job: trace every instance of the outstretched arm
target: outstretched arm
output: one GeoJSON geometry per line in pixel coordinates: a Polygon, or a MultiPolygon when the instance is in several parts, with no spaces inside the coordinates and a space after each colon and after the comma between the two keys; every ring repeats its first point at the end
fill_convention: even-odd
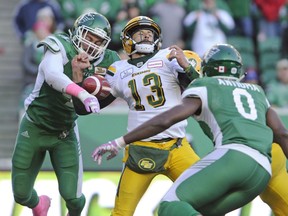
{"type": "Polygon", "coordinates": [[[185,119],[186,119],[195,113],[201,106],[201,100],[197,98],[184,98],[181,104],[174,107],[167,111],[162,113],[147,121],[135,129],[123,136],[125,143],[129,144],[130,143],[147,138],[148,138],[161,132],[167,129],[173,125],[185,119]]]}
{"type": "Polygon", "coordinates": [[[273,108],[269,108],[266,115],[266,119],[267,124],[273,131],[273,141],[279,144],[281,147],[287,159],[288,159],[288,131],[282,122],[278,115],[273,108]]]}
{"type": "Polygon", "coordinates": [[[100,109],[98,100],[92,95],[72,81],[68,76],[64,74],[64,65],[61,52],[53,53],[49,50],[47,50],[42,61],[39,66],[39,73],[42,73],[45,80],[48,85],[54,89],[60,92],[66,93],[72,96],[78,97],[85,106],[86,110],[94,113],[98,113],[100,109]]]}
{"type": "Polygon", "coordinates": [[[175,124],[183,120],[188,118],[201,108],[201,100],[197,98],[184,98],[181,104],[174,107],[167,111],[162,113],[147,121],[130,132],[125,135],[107,143],[101,145],[95,149],[92,156],[96,162],[101,165],[102,157],[106,152],[110,152],[107,158],[108,160],[116,156],[119,150],[127,144],[140,140],[150,137],[159,133],[165,130],[175,124]]]}

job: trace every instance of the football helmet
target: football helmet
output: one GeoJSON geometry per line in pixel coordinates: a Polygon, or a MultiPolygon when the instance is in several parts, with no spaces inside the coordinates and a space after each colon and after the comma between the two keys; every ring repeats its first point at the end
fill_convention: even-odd
{"type": "Polygon", "coordinates": [[[159,25],[150,18],[146,16],[137,16],[129,21],[124,28],[121,33],[120,38],[122,42],[122,45],[124,50],[129,56],[135,53],[152,53],[160,49],[161,47],[161,29],[159,25]],[[154,33],[154,42],[151,44],[146,44],[136,43],[132,38],[133,34],[140,29],[148,29],[153,31],[154,33]]]}
{"type": "Polygon", "coordinates": [[[104,52],[111,40],[111,27],[109,21],[102,15],[98,13],[94,12],[89,12],[82,15],[75,21],[72,31],[69,31],[71,40],[72,40],[73,44],[79,53],[84,52],[88,54],[90,61],[94,60],[100,57],[100,55],[104,52]],[[97,45],[86,39],[87,33],[89,32],[103,39],[102,45],[97,45]]]}
{"type": "Polygon", "coordinates": [[[242,59],[240,54],[232,45],[228,44],[217,44],[213,46],[204,54],[202,65],[202,71],[204,76],[212,77],[213,76],[223,77],[227,78],[228,77],[232,79],[240,80],[245,76],[244,74],[244,70],[242,70],[242,59]]]}
{"type": "Polygon", "coordinates": [[[183,52],[188,61],[200,75],[201,72],[201,64],[202,60],[197,53],[194,52],[189,50],[183,50],[183,52]]]}

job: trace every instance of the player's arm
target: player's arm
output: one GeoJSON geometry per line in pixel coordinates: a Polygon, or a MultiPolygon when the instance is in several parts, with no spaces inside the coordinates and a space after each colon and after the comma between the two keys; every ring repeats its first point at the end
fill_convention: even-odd
{"type": "Polygon", "coordinates": [[[175,124],[181,121],[186,119],[194,114],[201,106],[201,100],[198,98],[183,98],[182,103],[174,107],[167,111],[162,113],[147,121],[135,129],[123,136],[125,143],[130,143],[150,137],[155,135],[165,130],[175,124]]]}
{"type": "Polygon", "coordinates": [[[182,91],[184,91],[190,83],[191,81],[186,74],[187,73],[178,73],[178,78],[181,88],[182,91]]]}
{"type": "Polygon", "coordinates": [[[69,77],[64,74],[64,66],[62,57],[61,52],[55,52],[53,53],[49,50],[47,50],[44,55],[44,57],[39,66],[39,71],[44,74],[44,78],[47,84],[54,89],[60,92],[62,92],[78,98],[79,98],[85,106],[86,110],[94,113],[98,113],[100,109],[98,101],[94,96],[90,94],[85,90],[73,82],[69,77]]]}
{"type": "Polygon", "coordinates": [[[174,44],[173,46],[168,47],[171,51],[168,57],[169,60],[176,59],[180,67],[182,67],[184,73],[178,73],[178,79],[180,83],[182,90],[186,89],[186,88],[190,83],[192,81],[200,76],[200,72],[201,64],[202,61],[198,54],[189,50],[183,50],[174,44]]]}
{"type": "Polygon", "coordinates": [[[106,153],[106,152],[110,152],[110,155],[106,156],[108,160],[116,156],[121,148],[130,143],[150,137],[159,133],[165,130],[175,124],[187,118],[197,112],[201,107],[202,101],[198,98],[184,98],[181,104],[174,107],[167,111],[162,113],[147,121],[130,132],[125,135],[107,143],[103,144],[96,148],[92,154],[93,160],[101,164],[102,159],[102,155],[106,153]]]}
{"type": "Polygon", "coordinates": [[[272,129],[273,133],[273,142],[274,142],[278,143],[281,147],[287,159],[288,159],[288,131],[282,122],[278,115],[273,108],[270,107],[267,112],[266,115],[266,122],[268,126],[272,129]]]}

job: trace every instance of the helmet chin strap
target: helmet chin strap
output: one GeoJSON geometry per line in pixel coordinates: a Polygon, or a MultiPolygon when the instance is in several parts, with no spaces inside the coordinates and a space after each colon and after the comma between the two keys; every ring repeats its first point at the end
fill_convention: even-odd
{"type": "Polygon", "coordinates": [[[154,51],[154,46],[156,45],[152,44],[136,44],[135,47],[135,51],[136,49],[137,53],[145,53],[143,54],[149,53],[153,53],[154,51]]]}
{"type": "Polygon", "coordinates": [[[158,39],[151,44],[142,44],[136,43],[133,39],[133,43],[135,44],[135,49],[131,54],[137,53],[144,54],[154,53],[156,44],[158,43],[159,39],[158,39]]]}

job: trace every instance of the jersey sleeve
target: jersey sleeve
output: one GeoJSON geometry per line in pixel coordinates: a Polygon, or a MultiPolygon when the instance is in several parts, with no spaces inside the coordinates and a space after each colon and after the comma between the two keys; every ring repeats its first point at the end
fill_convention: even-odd
{"type": "Polygon", "coordinates": [[[61,53],[60,52],[56,53],[52,53],[49,49],[45,54],[44,57],[39,66],[39,71],[44,74],[44,78],[47,84],[56,90],[60,92],[65,92],[66,87],[70,84],[73,83],[71,79],[67,76],[64,73],[64,65],[61,53]]]}
{"type": "Polygon", "coordinates": [[[185,73],[184,69],[179,65],[176,59],[173,59],[171,62],[171,66],[172,70],[178,73],[185,73]]]}
{"type": "Polygon", "coordinates": [[[182,98],[189,97],[195,97],[200,98],[203,90],[206,89],[205,84],[203,81],[204,79],[202,78],[197,79],[193,80],[184,92],[183,91],[182,98]]]}
{"type": "Polygon", "coordinates": [[[111,88],[111,92],[110,92],[114,97],[118,97],[117,91],[116,88],[117,88],[116,83],[116,68],[115,64],[113,64],[109,66],[105,77],[109,83],[109,84],[111,88]]]}
{"type": "Polygon", "coordinates": [[[166,57],[168,61],[169,67],[172,71],[174,73],[177,75],[178,73],[185,74],[189,79],[191,81],[195,79],[200,77],[200,73],[195,69],[196,65],[192,65],[190,61],[187,59],[190,65],[187,70],[184,69],[179,65],[177,60],[176,59],[172,59],[171,61],[168,60],[168,56],[170,52],[170,50],[165,51],[167,52],[166,57]]]}

